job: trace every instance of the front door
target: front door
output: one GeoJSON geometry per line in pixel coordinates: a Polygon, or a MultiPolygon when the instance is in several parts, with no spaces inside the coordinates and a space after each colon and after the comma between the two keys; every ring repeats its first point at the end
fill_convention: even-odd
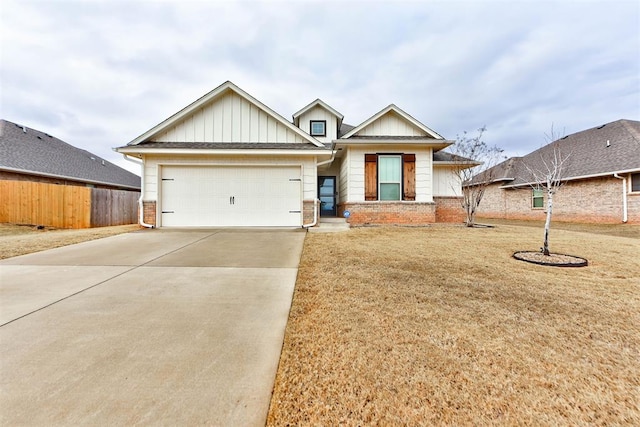
{"type": "Polygon", "coordinates": [[[318,176],[318,197],[320,201],[320,216],[337,216],[336,195],[336,176],[318,176]]]}

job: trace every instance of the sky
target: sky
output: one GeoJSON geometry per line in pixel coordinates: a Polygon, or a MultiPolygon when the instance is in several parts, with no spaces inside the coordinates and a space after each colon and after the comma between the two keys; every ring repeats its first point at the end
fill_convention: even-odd
{"type": "Polygon", "coordinates": [[[229,79],[286,119],[318,97],[343,114],[345,123],[357,125],[392,103],[449,140],[486,125],[485,142],[502,148],[506,157],[524,155],[544,145],[552,125],[556,134],[569,134],[621,119],[640,120],[640,2],[636,1],[260,1],[228,2],[206,1],[3,0],[0,4],[0,118],[47,133],[139,174],[140,168],[112,150],[123,146],[229,79]]]}

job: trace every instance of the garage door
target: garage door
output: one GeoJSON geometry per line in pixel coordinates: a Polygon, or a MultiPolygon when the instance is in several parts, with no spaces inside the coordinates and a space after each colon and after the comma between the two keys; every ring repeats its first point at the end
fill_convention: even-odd
{"type": "Polygon", "coordinates": [[[161,171],[160,191],[161,197],[161,226],[302,226],[301,201],[301,167],[271,167],[171,166],[162,166],[161,171]]]}

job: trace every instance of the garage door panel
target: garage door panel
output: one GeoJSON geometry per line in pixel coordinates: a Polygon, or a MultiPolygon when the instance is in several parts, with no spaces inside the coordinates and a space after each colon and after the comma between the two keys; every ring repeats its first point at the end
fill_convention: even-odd
{"type": "Polygon", "coordinates": [[[166,166],[162,168],[162,178],[161,199],[162,211],[161,226],[300,226],[302,221],[300,167],[272,167],[166,166]]]}

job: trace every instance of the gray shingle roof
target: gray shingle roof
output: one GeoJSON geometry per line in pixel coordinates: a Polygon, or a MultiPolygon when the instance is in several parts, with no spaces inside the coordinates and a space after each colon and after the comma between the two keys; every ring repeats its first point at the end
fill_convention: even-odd
{"type": "Polygon", "coordinates": [[[72,146],[46,133],[4,120],[0,120],[0,169],[57,177],[95,184],[104,184],[133,189],[140,189],[140,177],[89,152],[72,146]]]}
{"type": "Polygon", "coordinates": [[[330,150],[326,147],[320,147],[307,143],[235,143],[230,142],[220,143],[194,142],[157,142],[151,141],[141,143],[136,146],[138,148],[159,148],[182,149],[263,149],[270,149],[315,150],[330,150]]]}
{"type": "Polygon", "coordinates": [[[622,119],[607,124],[572,134],[555,141],[520,158],[511,158],[492,168],[493,180],[512,181],[504,185],[513,186],[523,185],[533,182],[533,178],[527,167],[534,170],[542,169],[542,159],[552,155],[554,149],[558,149],[562,156],[569,156],[564,169],[564,179],[573,179],[590,176],[606,175],[624,171],[640,171],[640,122],[622,119]]]}
{"type": "Polygon", "coordinates": [[[460,156],[444,151],[437,151],[433,153],[433,162],[447,162],[468,163],[477,163],[470,159],[460,156]]]}

